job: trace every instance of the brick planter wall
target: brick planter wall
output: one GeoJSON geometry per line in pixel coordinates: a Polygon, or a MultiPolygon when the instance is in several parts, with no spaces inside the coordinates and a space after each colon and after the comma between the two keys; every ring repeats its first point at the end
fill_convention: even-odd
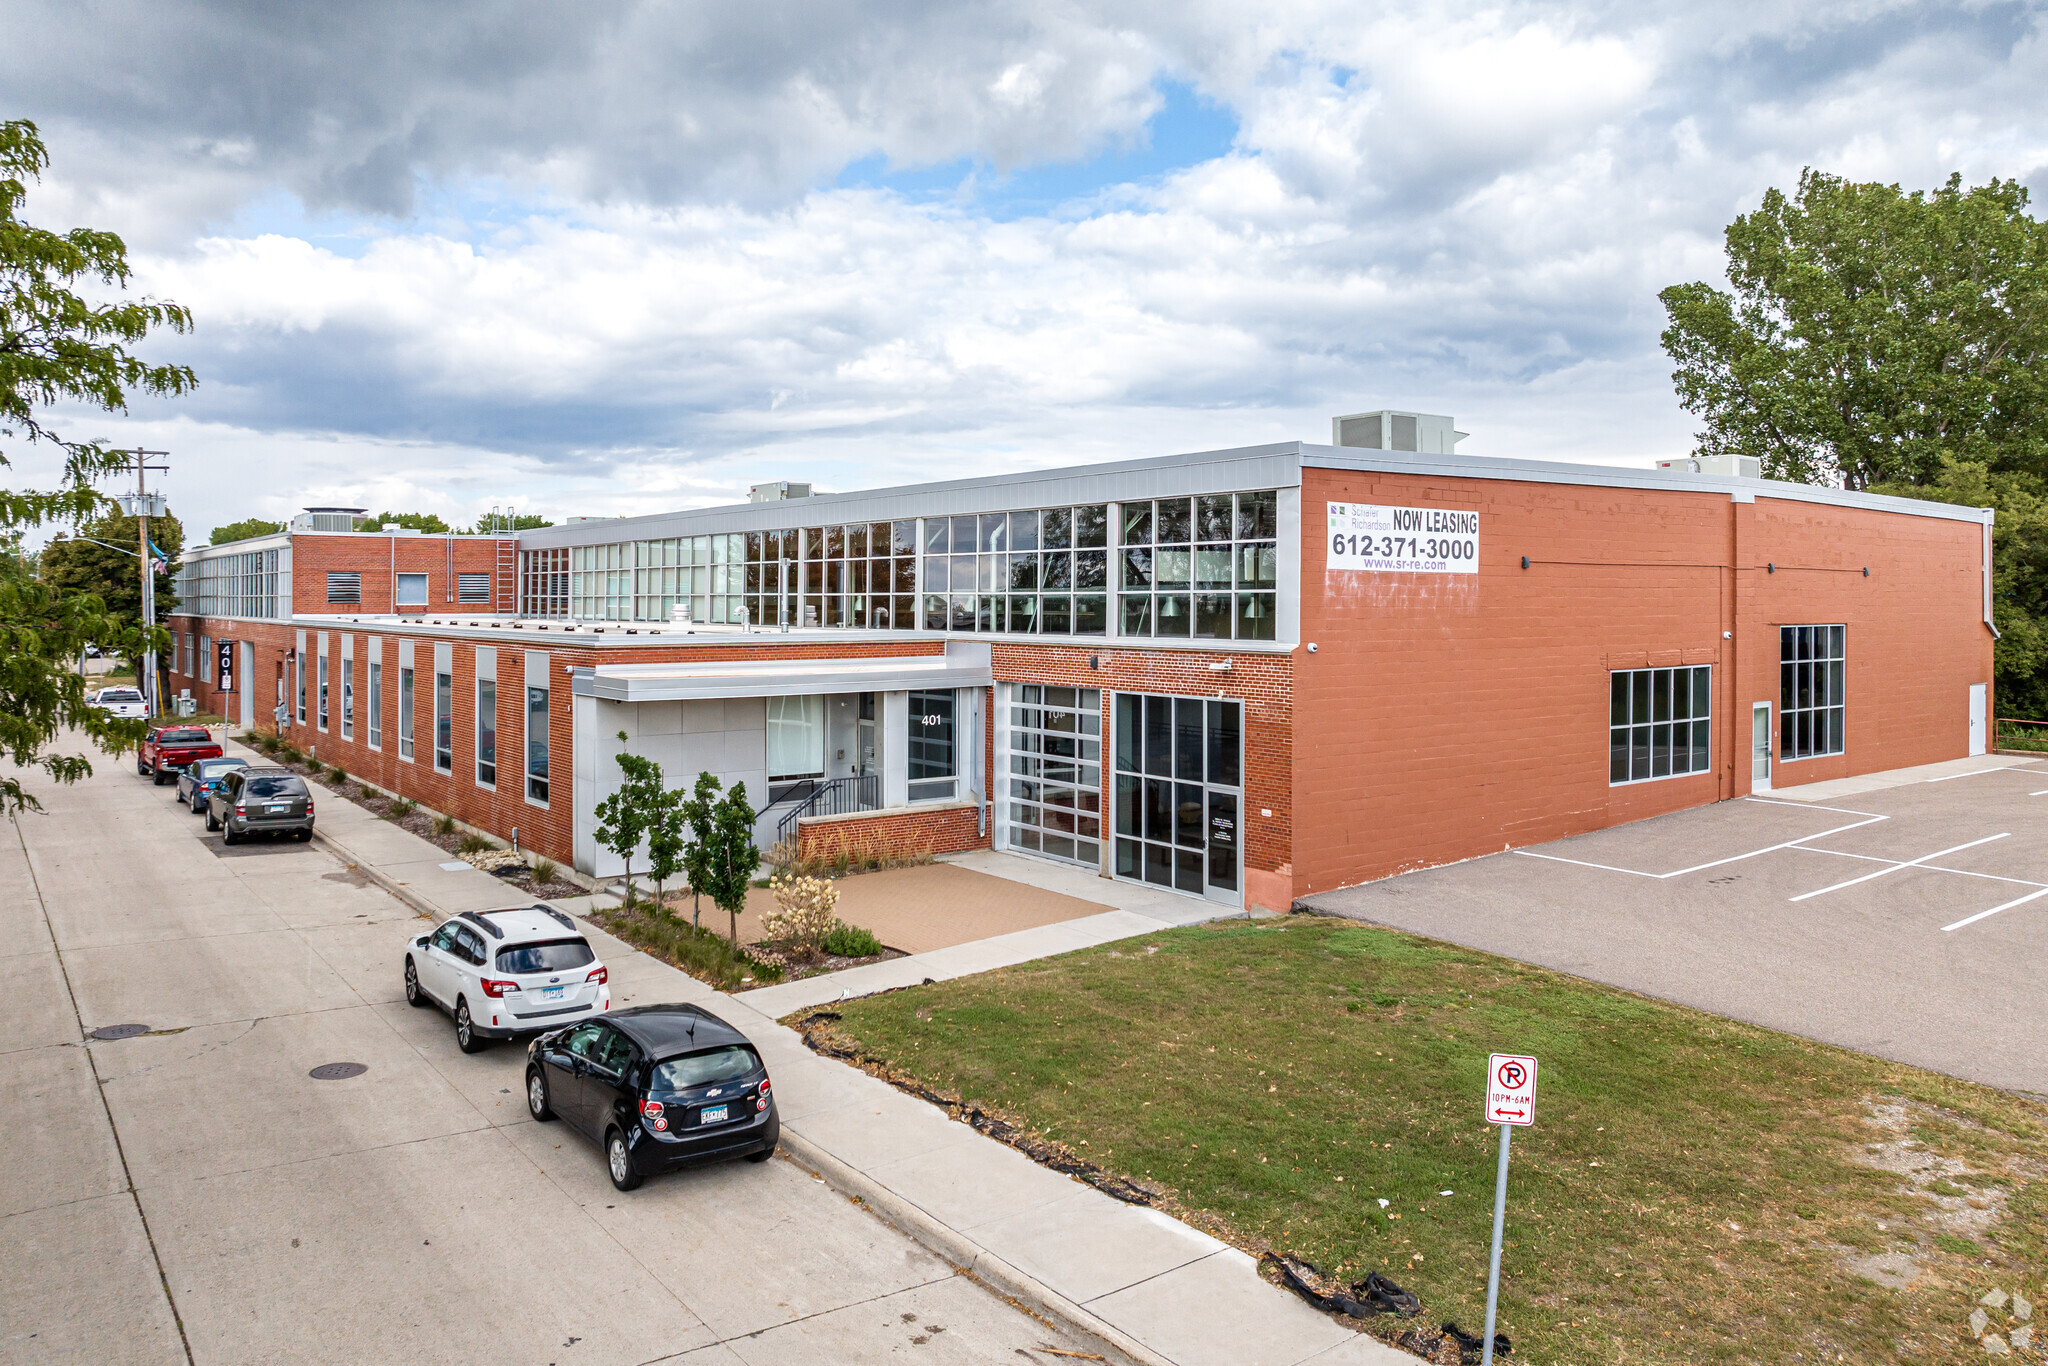
{"type": "Polygon", "coordinates": [[[906,858],[922,854],[956,853],[989,846],[989,836],[978,832],[977,804],[971,801],[803,819],[798,822],[797,843],[802,857],[829,859],[843,853],[856,857],[906,858]]]}

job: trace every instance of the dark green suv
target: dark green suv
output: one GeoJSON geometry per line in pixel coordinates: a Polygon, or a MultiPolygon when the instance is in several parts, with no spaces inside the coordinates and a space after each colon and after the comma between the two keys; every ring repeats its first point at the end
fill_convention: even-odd
{"type": "Polygon", "coordinates": [[[301,841],[311,840],[314,823],[314,800],[303,778],[292,770],[280,767],[251,767],[227,773],[223,786],[208,795],[205,828],[223,831],[224,844],[234,845],[247,835],[292,833],[301,841]]]}

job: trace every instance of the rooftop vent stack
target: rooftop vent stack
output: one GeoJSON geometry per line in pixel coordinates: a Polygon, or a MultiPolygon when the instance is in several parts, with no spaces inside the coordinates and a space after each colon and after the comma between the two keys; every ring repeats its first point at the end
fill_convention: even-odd
{"type": "Polygon", "coordinates": [[[1653,468],[1665,472],[1703,474],[1748,478],[1762,478],[1760,458],[1734,455],[1714,455],[1655,460],[1653,468]]]}
{"type": "Polygon", "coordinates": [[[805,482],[777,481],[750,486],[748,497],[750,502],[761,503],[812,497],[812,485],[805,482]]]}
{"type": "Polygon", "coordinates": [[[1454,453],[1456,444],[1469,434],[1455,430],[1453,417],[1446,415],[1381,410],[1332,418],[1332,442],[1337,446],[1363,449],[1442,454],[1454,453]]]}

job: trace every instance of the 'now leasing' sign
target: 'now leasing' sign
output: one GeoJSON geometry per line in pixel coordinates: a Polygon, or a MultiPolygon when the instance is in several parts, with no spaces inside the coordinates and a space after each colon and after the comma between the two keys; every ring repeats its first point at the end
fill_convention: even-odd
{"type": "Polygon", "coordinates": [[[1332,570],[1372,572],[1477,573],[1479,513],[1468,510],[1334,503],[1328,503],[1328,567],[1332,570]]]}

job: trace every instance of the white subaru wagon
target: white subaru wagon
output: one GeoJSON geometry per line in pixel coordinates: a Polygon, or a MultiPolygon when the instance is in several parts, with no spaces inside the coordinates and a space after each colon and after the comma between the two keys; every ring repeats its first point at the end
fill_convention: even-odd
{"type": "Polygon", "coordinates": [[[405,999],[415,1007],[439,1006],[453,1017],[459,1047],[466,1053],[481,1052],[491,1040],[554,1028],[609,1011],[608,972],[569,916],[551,907],[537,904],[530,908],[464,912],[407,943],[404,964],[405,999]]]}

